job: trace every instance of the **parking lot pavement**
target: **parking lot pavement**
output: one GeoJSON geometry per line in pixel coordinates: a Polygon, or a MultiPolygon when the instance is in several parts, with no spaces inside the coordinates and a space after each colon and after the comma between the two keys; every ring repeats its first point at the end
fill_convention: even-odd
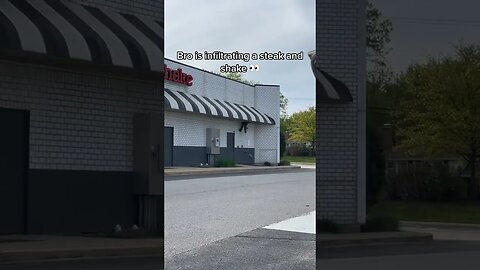
{"type": "Polygon", "coordinates": [[[172,270],[187,269],[230,269],[234,270],[255,269],[288,269],[311,270],[315,269],[315,235],[314,231],[315,225],[315,211],[305,215],[289,219],[218,241],[200,248],[195,249],[175,256],[166,262],[166,269],[172,270]]]}

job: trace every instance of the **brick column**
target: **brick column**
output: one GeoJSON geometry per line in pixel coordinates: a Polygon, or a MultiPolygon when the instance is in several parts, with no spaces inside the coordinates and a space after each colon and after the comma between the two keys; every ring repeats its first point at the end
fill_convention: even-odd
{"type": "Polygon", "coordinates": [[[316,184],[317,220],[327,219],[341,225],[346,228],[357,230],[360,224],[365,223],[365,113],[366,103],[365,76],[366,61],[365,56],[366,45],[365,28],[365,0],[316,0],[316,51],[317,61],[323,70],[345,83],[350,90],[353,97],[353,102],[336,104],[317,103],[316,184]]]}

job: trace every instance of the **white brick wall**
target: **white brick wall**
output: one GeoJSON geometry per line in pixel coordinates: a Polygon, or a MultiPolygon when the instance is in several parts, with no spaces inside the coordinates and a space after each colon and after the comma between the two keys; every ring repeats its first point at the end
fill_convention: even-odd
{"type": "MultiPolygon", "coordinates": [[[[112,171],[132,171],[132,142],[133,114],[139,112],[162,112],[163,97],[160,92],[161,82],[152,82],[114,77],[107,75],[81,73],[70,70],[63,70],[35,65],[30,65],[0,61],[0,108],[22,109],[30,111],[30,155],[29,166],[33,169],[58,169],[112,171]]],[[[70,0],[93,6],[111,8],[120,12],[153,17],[163,22],[163,1],[159,0],[70,0]]]]}
{"type": "Polygon", "coordinates": [[[231,120],[226,120],[184,113],[171,113],[169,112],[165,114],[165,125],[168,126],[167,120],[170,126],[177,125],[179,128],[174,131],[179,134],[174,136],[174,145],[180,145],[187,146],[191,145],[200,146],[205,146],[205,137],[204,130],[208,127],[220,127],[222,134],[222,147],[226,145],[226,130],[235,131],[236,137],[236,146],[244,144],[244,147],[255,147],[255,163],[261,163],[268,161],[276,164],[279,160],[279,102],[280,86],[258,85],[254,87],[249,85],[231,80],[194,68],[171,61],[166,59],[165,61],[168,67],[172,69],[182,68],[182,71],[193,76],[193,85],[189,87],[181,84],[165,81],[165,88],[232,102],[254,107],[261,112],[265,113],[271,117],[276,121],[276,125],[249,124],[247,134],[238,131],[242,122],[231,120]],[[189,126],[194,130],[203,130],[199,138],[197,133],[192,133],[189,126]],[[181,136],[181,131],[186,131],[181,136]]]}
{"type": "Polygon", "coordinates": [[[363,222],[364,211],[361,188],[365,180],[362,176],[362,149],[358,147],[365,143],[361,138],[362,123],[359,117],[364,110],[364,76],[362,72],[365,61],[362,53],[365,49],[365,39],[362,27],[365,27],[364,14],[364,0],[317,0],[316,10],[317,26],[317,60],[324,70],[342,81],[350,88],[354,102],[345,104],[317,104],[317,162],[316,166],[317,180],[317,217],[330,219],[341,224],[357,224],[363,222]]]}
{"type": "Polygon", "coordinates": [[[255,140],[254,135],[259,125],[248,124],[248,128],[247,133],[237,131],[241,127],[241,122],[224,119],[210,117],[196,114],[180,112],[175,112],[167,111],[165,114],[165,126],[174,127],[174,146],[197,146],[206,147],[206,128],[220,128],[220,147],[227,147],[227,132],[231,132],[235,133],[235,147],[240,146],[247,148],[251,148],[255,147],[255,140]]]}
{"type": "Polygon", "coordinates": [[[255,154],[255,162],[260,163],[267,161],[274,163],[278,163],[280,159],[279,147],[280,143],[279,139],[280,125],[279,115],[280,113],[280,97],[279,99],[280,91],[280,86],[255,85],[255,96],[254,103],[256,108],[261,108],[261,111],[265,113],[274,119],[276,124],[274,125],[264,126],[258,127],[255,136],[256,145],[255,154]]]}
{"type": "Polygon", "coordinates": [[[30,111],[30,155],[29,166],[33,169],[59,169],[109,171],[132,171],[132,142],[133,114],[139,112],[162,112],[163,97],[160,92],[161,86],[160,82],[155,83],[130,79],[110,77],[105,75],[82,73],[39,66],[14,63],[1,61],[0,66],[0,108],[22,109],[30,111]]]}
{"type": "Polygon", "coordinates": [[[217,75],[184,65],[165,59],[165,62],[169,68],[176,70],[177,68],[181,68],[183,72],[191,75],[194,77],[192,86],[187,86],[180,84],[165,81],[165,87],[172,90],[181,91],[211,98],[232,102],[249,106],[255,106],[259,111],[264,112],[262,107],[258,107],[254,104],[255,92],[255,88],[249,85],[221,77],[217,75]]]}

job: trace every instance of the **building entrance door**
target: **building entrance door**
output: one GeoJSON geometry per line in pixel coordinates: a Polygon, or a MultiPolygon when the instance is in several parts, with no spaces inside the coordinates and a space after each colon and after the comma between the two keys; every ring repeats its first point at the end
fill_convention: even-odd
{"type": "Polygon", "coordinates": [[[230,160],[235,161],[235,152],[234,154],[235,148],[235,133],[227,133],[227,146],[226,157],[230,160]]]}
{"type": "Polygon", "coordinates": [[[24,233],[26,228],[26,183],[28,160],[28,112],[16,110],[8,110],[0,109],[0,234],[24,233]]]}
{"type": "Polygon", "coordinates": [[[174,131],[173,127],[164,127],[164,167],[173,166],[173,134],[174,131]]]}

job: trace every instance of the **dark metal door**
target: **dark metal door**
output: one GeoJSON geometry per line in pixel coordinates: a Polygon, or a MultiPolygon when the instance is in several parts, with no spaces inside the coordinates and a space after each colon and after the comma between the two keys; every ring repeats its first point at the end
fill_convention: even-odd
{"type": "Polygon", "coordinates": [[[165,127],[164,130],[164,166],[173,166],[173,135],[174,130],[173,127],[165,127]]]}
{"type": "Polygon", "coordinates": [[[228,159],[234,161],[235,161],[235,153],[234,155],[235,147],[235,134],[233,133],[227,133],[227,149],[226,154],[228,159]]]}
{"type": "Polygon", "coordinates": [[[28,145],[27,141],[28,127],[28,112],[15,110],[6,110],[0,109],[0,234],[22,233],[25,232],[26,222],[26,183],[28,155],[28,145]]]}

